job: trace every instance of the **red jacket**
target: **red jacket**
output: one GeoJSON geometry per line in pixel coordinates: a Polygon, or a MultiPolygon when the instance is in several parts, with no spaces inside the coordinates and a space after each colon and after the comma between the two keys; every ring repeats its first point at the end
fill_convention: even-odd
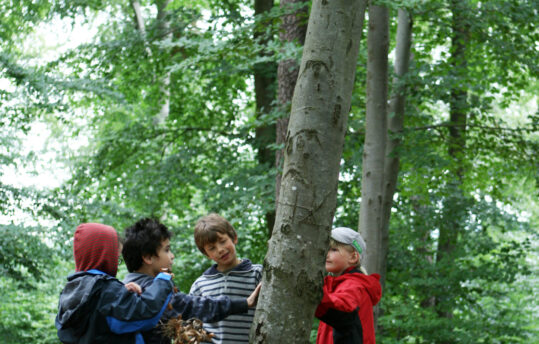
{"type": "Polygon", "coordinates": [[[362,273],[353,266],[339,276],[328,276],[324,279],[323,298],[316,311],[315,316],[321,320],[319,325],[316,344],[333,344],[352,343],[375,344],[375,338],[373,316],[373,306],[377,304],[381,297],[382,292],[378,274],[366,275],[362,273]]]}

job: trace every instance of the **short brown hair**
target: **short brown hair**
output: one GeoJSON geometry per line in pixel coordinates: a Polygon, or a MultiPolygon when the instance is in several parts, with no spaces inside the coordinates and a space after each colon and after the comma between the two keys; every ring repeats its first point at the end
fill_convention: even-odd
{"type": "Polygon", "coordinates": [[[216,242],[218,239],[217,233],[227,235],[233,240],[237,239],[237,234],[233,226],[223,217],[215,213],[211,213],[202,217],[196,222],[194,233],[195,242],[199,250],[205,255],[207,255],[204,249],[204,245],[216,242]]]}

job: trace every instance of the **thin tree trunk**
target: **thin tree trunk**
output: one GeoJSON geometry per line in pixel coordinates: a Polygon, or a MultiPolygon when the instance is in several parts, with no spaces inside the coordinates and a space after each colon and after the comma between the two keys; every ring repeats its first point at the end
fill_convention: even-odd
{"type": "MultiPolygon", "coordinates": [[[[300,10],[294,13],[282,16],[282,22],[280,36],[281,41],[288,42],[296,42],[302,45],[304,44],[307,27],[307,19],[308,13],[307,0],[280,0],[280,8],[284,9],[303,3],[304,5],[300,10]]],[[[278,86],[277,99],[283,113],[289,113],[289,108],[293,95],[298,75],[299,66],[295,59],[287,59],[279,62],[278,69],[278,86]]],[[[282,176],[281,171],[283,164],[284,151],[279,149],[276,153],[275,163],[277,168],[276,183],[275,209],[277,209],[282,176]]],[[[277,119],[276,128],[276,142],[277,146],[284,145],[288,126],[289,116],[277,119]]]]}
{"type": "MultiPolygon", "coordinates": [[[[170,90],[171,72],[165,72],[161,79],[159,88],[162,95],[162,100],[160,109],[158,114],[154,118],[154,124],[159,125],[163,123],[168,118],[170,111],[170,90]]],[[[157,14],[158,32],[162,34],[165,39],[172,39],[172,34],[170,31],[170,25],[167,18],[168,14],[166,8],[171,0],[161,0],[156,2],[158,11],[157,14]]]]}
{"type": "Polygon", "coordinates": [[[137,30],[139,30],[144,37],[145,35],[145,29],[144,20],[142,14],[141,6],[139,1],[138,0],[134,0],[130,2],[133,9],[135,18],[135,23],[137,30]]]}
{"type": "Polygon", "coordinates": [[[386,156],[384,164],[384,191],[382,212],[382,230],[380,260],[380,266],[379,270],[381,277],[381,282],[383,288],[385,283],[387,268],[387,256],[389,248],[389,225],[394,194],[395,194],[398,177],[400,160],[398,152],[400,145],[405,113],[406,85],[402,79],[408,72],[410,61],[410,55],[412,35],[412,20],[408,12],[404,9],[398,9],[398,23],[396,37],[396,52],[394,68],[395,76],[393,80],[393,90],[389,106],[388,125],[389,135],[386,144],[386,156]]]}
{"type": "MultiPolygon", "coordinates": [[[[466,14],[469,10],[466,3],[458,0],[450,0],[450,6],[452,13],[452,42],[450,62],[451,66],[452,79],[450,105],[450,122],[448,144],[448,152],[451,162],[449,181],[447,187],[447,196],[443,203],[443,222],[440,227],[440,231],[436,262],[438,272],[443,275],[447,274],[443,269],[449,268],[453,253],[457,244],[459,232],[462,231],[467,217],[467,202],[462,187],[464,167],[464,158],[466,142],[466,130],[468,111],[467,92],[463,85],[466,85],[467,65],[466,57],[467,43],[469,39],[469,25],[467,21],[466,14]]],[[[435,299],[436,305],[440,305],[437,312],[441,317],[452,318],[452,302],[448,289],[447,297],[441,296],[435,299]]],[[[448,343],[443,340],[439,343],[448,343]]]]}
{"type": "Polygon", "coordinates": [[[451,214],[456,212],[460,214],[463,210],[458,205],[456,208],[454,202],[459,202],[461,192],[460,187],[462,183],[463,171],[463,156],[466,143],[465,132],[466,134],[467,114],[468,109],[467,100],[467,91],[460,85],[465,83],[463,79],[466,73],[467,64],[466,59],[466,44],[468,40],[469,32],[468,26],[465,22],[464,12],[465,10],[458,0],[451,0],[451,8],[453,16],[452,26],[453,34],[452,39],[451,60],[452,72],[454,76],[452,79],[461,81],[457,82],[453,81],[451,88],[450,111],[450,122],[448,144],[448,154],[452,161],[451,173],[453,178],[452,182],[448,183],[450,190],[447,194],[456,196],[450,198],[443,209],[453,209],[446,214],[446,226],[442,226],[440,232],[437,261],[441,261],[455,249],[459,231],[463,224],[460,216],[455,216],[451,214]]]}
{"type": "Polygon", "coordinates": [[[276,222],[265,260],[262,288],[251,332],[251,343],[308,343],[314,311],[320,299],[326,249],[335,209],[339,167],[353,88],[360,36],[366,4],[360,0],[314,0],[312,7],[301,66],[292,102],[291,115],[286,137],[285,157],[276,222]]]}
{"type": "MultiPolygon", "coordinates": [[[[398,20],[396,38],[396,52],[394,68],[395,76],[393,79],[393,91],[390,101],[387,121],[389,133],[386,143],[384,167],[383,199],[381,221],[381,238],[379,258],[379,273],[381,277],[380,281],[384,289],[385,283],[387,271],[387,257],[389,249],[389,225],[392,205],[398,179],[400,158],[398,151],[401,141],[400,136],[402,132],[405,113],[406,85],[402,79],[407,73],[409,68],[412,31],[412,21],[407,11],[403,9],[398,9],[398,20]]],[[[375,307],[374,320],[376,324],[379,316],[383,315],[382,309],[375,307]]]]}
{"type": "MultiPolygon", "coordinates": [[[[264,114],[268,114],[272,111],[272,107],[275,95],[277,67],[274,62],[258,63],[254,67],[255,98],[256,102],[256,113],[258,118],[264,114]]],[[[257,127],[255,131],[255,145],[257,149],[257,157],[259,165],[273,166],[275,162],[275,151],[268,146],[276,142],[276,124],[268,124],[257,127]]],[[[270,11],[274,5],[274,0],[255,0],[254,6],[255,12],[255,16],[257,16],[270,11]]],[[[268,237],[270,236],[275,220],[275,208],[272,204],[272,209],[267,211],[265,216],[267,225],[268,237]]],[[[260,31],[255,28],[254,37],[259,44],[266,45],[268,42],[268,38],[264,38],[260,31]]],[[[263,55],[268,54],[263,52],[263,55]]]]}
{"type": "Polygon", "coordinates": [[[366,261],[362,263],[369,273],[380,272],[382,213],[382,207],[384,191],[384,167],[387,132],[387,110],[388,76],[389,19],[388,7],[379,6],[370,4],[369,9],[368,42],[367,85],[367,99],[365,140],[363,158],[362,187],[359,228],[367,246],[366,255],[366,261]]]}
{"type": "MultiPolygon", "coordinates": [[[[170,79],[171,75],[170,72],[166,72],[165,75],[160,78],[160,84],[159,88],[163,97],[159,111],[153,118],[153,124],[158,125],[163,124],[170,112],[170,79]]],[[[160,33],[162,33],[165,39],[172,39],[172,33],[170,33],[169,25],[166,8],[171,0],[159,0],[161,1],[156,1],[158,29],[160,33]]],[[[130,2],[133,9],[136,28],[141,34],[148,56],[152,57],[152,53],[147,41],[146,40],[146,31],[140,3],[138,0],[133,0],[130,2]]]]}
{"type": "Polygon", "coordinates": [[[146,31],[145,27],[144,20],[140,3],[138,0],[133,0],[130,2],[134,12],[134,17],[135,25],[136,29],[140,32],[146,52],[150,58],[152,56],[152,52],[150,48],[146,39],[146,31]]]}

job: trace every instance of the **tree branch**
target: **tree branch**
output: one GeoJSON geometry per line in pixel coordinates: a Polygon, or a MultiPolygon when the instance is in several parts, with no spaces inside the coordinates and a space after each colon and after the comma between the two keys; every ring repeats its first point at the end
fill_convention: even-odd
{"type": "Polygon", "coordinates": [[[463,127],[477,129],[483,129],[493,131],[510,131],[519,132],[533,130],[532,128],[518,128],[498,127],[494,127],[478,125],[465,125],[446,123],[440,123],[432,125],[419,127],[409,128],[403,129],[409,131],[416,131],[433,129],[444,128],[454,128],[463,127]]]}

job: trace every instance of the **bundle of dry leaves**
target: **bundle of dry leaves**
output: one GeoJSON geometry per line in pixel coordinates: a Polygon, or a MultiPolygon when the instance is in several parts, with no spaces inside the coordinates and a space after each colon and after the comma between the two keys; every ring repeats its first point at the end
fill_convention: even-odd
{"type": "Polygon", "coordinates": [[[180,313],[177,318],[171,318],[168,322],[160,325],[164,335],[172,339],[172,344],[199,344],[202,342],[211,342],[214,335],[204,330],[202,321],[196,318],[192,318],[187,320],[183,320],[180,313]]]}

